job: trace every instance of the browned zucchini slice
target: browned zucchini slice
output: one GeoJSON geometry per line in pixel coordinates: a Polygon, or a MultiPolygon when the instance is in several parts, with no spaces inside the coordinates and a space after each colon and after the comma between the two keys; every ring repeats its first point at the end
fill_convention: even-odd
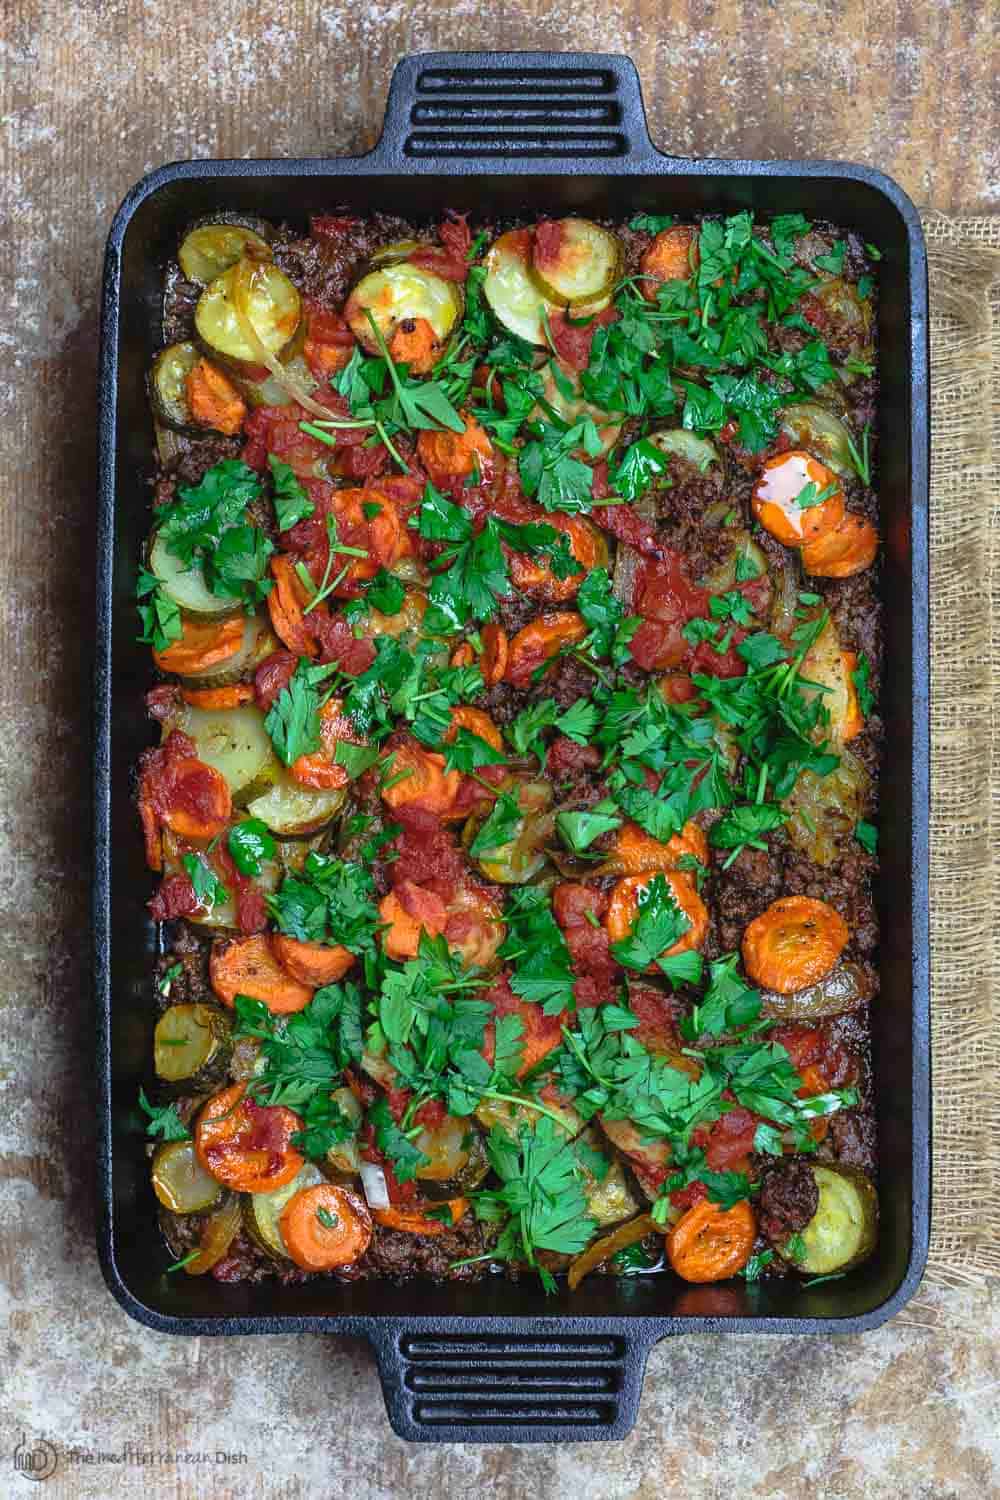
{"type": "Polygon", "coordinates": [[[399,261],[370,272],[354,287],[344,307],[344,317],[361,346],[371,354],[381,353],[369,319],[369,313],[390,351],[397,332],[405,332],[421,320],[429,325],[434,337],[434,348],[418,360],[405,359],[417,373],[428,369],[443,356],[448,340],[463,313],[464,295],[458,285],[406,261],[399,261]]]}
{"type": "Polygon", "coordinates": [[[222,363],[256,370],[269,356],[278,359],[293,352],[293,342],[301,321],[301,298],[295,286],[273,262],[240,261],[215,278],[202,293],[195,312],[195,327],[199,340],[211,355],[222,363]]]}
{"type": "Polygon", "coordinates": [[[160,1017],[154,1032],[154,1064],[157,1077],[169,1084],[182,1085],[189,1091],[212,1088],[223,1081],[232,1049],[230,1017],[217,1006],[201,1003],[182,1003],[169,1007],[160,1017]]]}
{"type": "Polygon", "coordinates": [[[819,1191],[819,1203],[816,1213],[801,1232],[796,1254],[787,1257],[797,1270],[810,1277],[842,1272],[860,1263],[872,1253],[877,1239],[878,1215],[878,1198],[872,1182],[859,1168],[840,1164],[811,1162],[809,1166],[819,1191]]]}
{"type": "Polygon", "coordinates": [[[181,271],[187,280],[203,285],[209,284],[249,252],[259,259],[269,259],[272,253],[268,241],[270,227],[263,221],[235,215],[222,215],[198,222],[189,229],[182,242],[178,254],[181,271]]]}
{"type": "Polygon", "coordinates": [[[166,346],[155,358],[148,379],[149,397],[155,416],[172,430],[204,434],[205,429],[194,422],[187,397],[186,380],[201,356],[194,342],[187,341],[166,346]]]}
{"type": "Polygon", "coordinates": [[[542,295],[555,305],[568,308],[577,314],[598,312],[608,305],[623,264],[623,248],[616,235],[587,219],[569,217],[560,220],[546,221],[537,227],[532,239],[531,272],[542,295]]]}
{"type": "Polygon", "coordinates": [[[161,1144],[154,1153],[151,1170],[154,1191],[161,1204],[172,1213],[181,1214],[201,1212],[213,1206],[220,1198],[221,1186],[202,1166],[197,1157],[193,1140],[180,1140],[161,1144]]]}

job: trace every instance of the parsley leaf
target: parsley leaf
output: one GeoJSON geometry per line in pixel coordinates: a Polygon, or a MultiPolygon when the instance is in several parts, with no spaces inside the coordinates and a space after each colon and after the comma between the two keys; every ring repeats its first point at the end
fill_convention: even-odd
{"type": "Polygon", "coordinates": [[[854,835],[857,840],[869,854],[876,855],[878,842],[878,831],[876,826],[863,820],[855,824],[854,835]]]}
{"type": "Polygon", "coordinates": [[[565,938],[552,913],[550,893],[541,887],[525,886],[514,890],[504,913],[508,935],[499,950],[499,956],[513,963],[515,972],[510,981],[511,990],[522,998],[542,1004],[543,1015],[556,1015],[575,1006],[573,985],[575,979],[565,938]]]}
{"type": "Polygon", "coordinates": [[[660,450],[647,438],[640,438],[627,447],[615,465],[609,469],[608,479],[613,492],[629,500],[639,499],[657,479],[669,478],[669,455],[660,450]]]}
{"type": "Polygon", "coordinates": [[[179,606],[166,593],[161,580],[145,569],[140,569],[137,591],[138,598],[147,602],[137,604],[143,633],[137,638],[140,643],[150,645],[157,651],[163,652],[171,644],[183,637],[183,628],[179,606]]]}
{"type": "MultiPolygon", "coordinates": [[[[393,1117],[386,1096],[381,1096],[367,1110],[367,1120],[373,1127],[376,1146],[391,1162],[396,1179],[401,1183],[413,1180],[421,1167],[429,1165],[431,1161],[400,1128],[393,1117]]],[[[419,1135],[419,1126],[414,1133],[419,1135]]]]}
{"type": "Polygon", "coordinates": [[[616,803],[606,799],[588,810],[559,812],[556,816],[556,828],[566,847],[576,854],[583,854],[598,837],[621,827],[623,819],[617,815],[616,803]]]}
{"type": "Polygon", "coordinates": [[[636,231],[645,231],[655,235],[672,226],[676,221],[676,217],[670,214],[662,215],[656,215],[644,213],[638,213],[627,223],[630,229],[636,231]]]}
{"type": "Polygon", "coordinates": [[[478,858],[483,854],[503,847],[512,841],[521,818],[521,811],[517,796],[502,791],[497,798],[488,816],[479,829],[469,848],[470,857],[478,858]]]}
{"type": "Polygon", "coordinates": [[[858,702],[863,716],[867,719],[873,711],[875,704],[875,698],[871,688],[871,663],[866,653],[862,651],[858,655],[857,666],[851,671],[851,678],[858,695],[858,702]]]}
{"type": "Polygon", "coordinates": [[[229,899],[229,892],[208,865],[204,855],[188,853],[182,856],[182,862],[194,888],[194,892],[200,906],[210,913],[218,905],[224,904],[229,899]]]}
{"type": "Polygon", "coordinates": [[[273,454],[268,453],[268,463],[274,480],[274,505],[279,531],[284,532],[290,529],[301,520],[311,517],[315,511],[315,507],[291,467],[273,454]]]}
{"type": "Polygon", "coordinates": [[[267,898],[268,909],[281,931],[300,941],[325,943],[346,948],[353,953],[374,953],[376,933],[381,923],[373,898],[374,886],[371,874],[360,865],[311,851],[307,854],[301,873],[287,875],[278,891],[267,898]]]}
{"type": "Polygon", "coordinates": [[[628,968],[643,971],[659,961],[690,927],[690,920],[682,910],[663,874],[658,873],[638,892],[636,916],[629,937],[611,945],[611,953],[619,963],[628,968]]]}
{"type": "Polygon", "coordinates": [[[158,1138],[165,1142],[190,1139],[190,1133],[178,1116],[176,1105],[172,1103],[162,1106],[151,1105],[143,1088],[139,1089],[139,1103],[142,1110],[148,1117],[146,1132],[150,1137],[158,1138]]]}
{"type": "Polygon", "coordinates": [[[384,568],[380,568],[368,587],[365,594],[366,602],[383,614],[392,616],[398,614],[405,600],[405,589],[403,583],[392,575],[384,568]]]}
{"type": "Polygon", "coordinates": [[[275,842],[266,824],[258,818],[246,818],[230,828],[227,839],[229,852],[241,873],[251,876],[261,875],[263,861],[271,859],[275,852],[275,842]]]}

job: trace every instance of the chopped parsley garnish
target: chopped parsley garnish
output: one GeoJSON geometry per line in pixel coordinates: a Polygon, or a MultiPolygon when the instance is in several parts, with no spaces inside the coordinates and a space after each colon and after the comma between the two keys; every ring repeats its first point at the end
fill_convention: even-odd
{"type": "Polygon", "coordinates": [[[210,867],[203,855],[189,853],[182,855],[182,862],[190,880],[199,905],[208,912],[213,911],[216,906],[224,904],[229,898],[229,892],[210,867]]]}
{"type": "Polygon", "coordinates": [[[300,941],[325,943],[346,948],[353,954],[372,953],[380,919],[373,900],[374,884],[370,872],[359,865],[311,850],[307,855],[301,873],[287,875],[278,891],[267,898],[268,909],[280,931],[300,941]]]}
{"type": "MultiPolygon", "coordinates": [[[[255,1073],[247,1090],[259,1103],[289,1106],[304,1114],[306,1129],[332,1128],[337,1119],[324,1103],[311,1106],[317,1096],[327,1100],[331,1090],[339,1084],[344,1067],[360,1062],[363,1048],[362,1027],[363,1004],[361,991],[353,982],[321,987],[302,1011],[287,1017],[273,1016],[263,1002],[238,994],[235,1000],[236,1023],[234,1038],[249,1037],[259,1040],[263,1069],[255,1073]]],[[[320,1139],[316,1135],[310,1139],[318,1149],[320,1139]]]]}
{"type": "Polygon", "coordinates": [[[270,452],[267,459],[274,481],[274,506],[279,531],[284,532],[290,529],[301,520],[309,518],[314,514],[315,507],[292,468],[270,452]]]}
{"type": "Polygon", "coordinates": [[[161,652],[183,637],[183,627],[179,607],[166,592],[161,581],[153,573],[141,568],[136,592],[139,600],[138,609],[143,633],[137,638],[139,643],[151,645],[155,651],[161,652]]]}
{"type": "Polygon", "coordinates": [[[246,508],[262,496],[260,477],[241,460],[227,459],[209,469],[197,486],[179,489],[178,499],[160,510],[161,523],[158,534],[170,552],[188,566],[200,565],[208,588],[219,596],[240,599],[249,612],[266,597],[273,583],[266,577],[268,560],[275,548],[261,529],[248,521],[246,508]]]}
{"type": "Polygon", "coordinates": [[[228,850],[239,871],[244,875],[257,876],[261,875],[263,862],[274,857],[275,841],[266,824],[258,818],[246,818],[230,828],[227,838],[228,850]]]}
{"type": "Polygon", "coordinates": [[[147,1135],[165,1142],[190,1139],[190,1133],[179,1117],[176,1106],[173,1102],[162,1106],[152,1105],[146,1095],[144,1089],[140,1087],[139,1094],[139,1106],[148,1118],[146,1129],[147,1135]]]}

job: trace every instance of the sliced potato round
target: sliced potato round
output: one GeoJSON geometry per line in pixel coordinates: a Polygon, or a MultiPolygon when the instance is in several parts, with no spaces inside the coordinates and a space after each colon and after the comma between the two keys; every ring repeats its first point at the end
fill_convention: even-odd
{"type": "Polygon", "coordinates": [[[443,355],[445,343],[462,315],[464,300],[461,290],[456,284],[422,268],[400,261],[370,272],[353,289],[344,308],[344,317],[361,346],[373,355],[380,352],[367,316],[369,312],[384,340],[389,344],[400,325],[422,319],[430,325],[443,355]]]}
{"type": "Polygon", "coordinates": [[[210,1087],[222,1081],[232,1050],[232,1023],[229,1016],[217,1006],[200,1003],[182,1003],[170,1006],[161,1016],[154,1031],[154,1065],[157,1077],[170,1084],[182,1084],[192,1090],[210,1087]]]}
{"type": "Polygon", "coordinates": [[[649,434],[648,441],[661,452],[683,460],[691,464],[701,472],[705,472],[712,464],[719,462],[719,454],[714,444],[707,439],[684,429],[666,429],[649,434]]]}
{"type": "Polygon", "coordinates": [[[201,565],[197,562],[187,565],[169,549],[162,533],[158,532],[151,545],[149,559],[149,570],[156,575],[168,597],[187,614],[221,618],[237,612],[241,608],[239,599],[219,597],[208,588],[201,565]]]}
{"type": "Polygon", "coordinates": [[[269,227],[264,222],[232,215],[202,221],[191,228],[182,241],[178,255],[181,271],[187,280],[204,285],[208,284],[241,259],[248,251],[259,259],[269,259],[272,253],[266,237],[269,227]]]}
{"type": "Polygon", "coordinates": [[[232,656],[196,674],[184,678],[185,685],[192,688],[209,687],[219,687],[238,682],[251,675],[265,658],[278,648],[278,641],[271,631],[269,617],[264,613],[247,617],[244,624],[243,638],[239,650],[232,656]]]}
{"type": "Polygon", "coordinates": [[[200,1212],[210,1208],[219,1200],[222,1191],[221,1184],[203,1168],[197,1157],[193,1140],[179,1140],[165,1143],[158,1147],[152,1159],[151,1173],[154,1191],[161,1204],[172,1213],[181,1214],[200,1212]]]}
{"type": "Polygon", "coordinates": [[[545,221],[537,226],[532,238],[531,271],[540,291],[547,300],[578,313],[597,313],[607,306],[619,277],[623,260],[623,248],[617,236],[587,219],[570,217],[554,221],[545,221]]]}
{"type": "Polygon", "coordinates": [[[177,718],[171,720],[170,729],[180,729],[194,740],[199,758],[224,775],[234,801],[244,802],[263,792],[274,780],[278,773],[278,765],[270,738],[264,726],[264,715],[255,705],[249,704],[234,709],[212,710],[186,705],[177,718]]]}
{"type": "Polygon", "coordinates": [[[178,431],[205,432],[193,420],[186,392],[186,378],[202,356],[193,342],[186,341],[166,346],[155,358],[148,379],[150,400],[155,416],[168,427],[178,431]]]}
{"type": "Polygon", "coordinates": [[[483,284],[484,295],[498,321],[510,332],[532,344],[543,346],[547,342],[543,319],[557,310],[557,304],[546,299],[531,274],[531,235],[529,230],[512,230],[500,236],[490,248],[485,258],[486,275],[483,284]]]}
{"type": "Polygon", "coordinates": [[[322,790],[308,787],[293,780],[283,768],[279,768],[272,785],[264,792],[247,803],[247,811],[251,816],[261,818],[273,833],[288,836],[311,834],[333,819],[344,804],[347,794],[344,788],[322,790]]]}
{"type": "Polygon", "coordinates": [[[859,1169],[843,1165],[809,1163],[820,1195],[817,1211],[800,1234],[806,1251],[792,1261],[797,1270],[811,1276],[840,1272],[858,1264],[872,1253],[876,1243],[878,1219],[878,1199],[871,1180],[859,1169]]]}
{"type": "MultiPolygon", "coordinates": [[[[594,422],[601,440],[603,453],[607,454],[616,443],[621,432],[621,422],[610,417],[606,411],[586,401],[580,393],[577,374],[560,363],[558,381],[553,365],[555,361],[549,360],[541,371],[543,400],[571,426],[590,416],[594,422]],[[573,386],[574,394],[568,395],[564,389],[567,381],[573,386]]],[[[577,456],[592,464],[596,459],[581,448],[574,451],[577,456]]],[[[539,405],[532,412],[532,419],[547,416],[544,408],[539,405]]]]}
{"type": "Polygon", "coordinates": [[[280,1217],[291,1198],[299,1191],[323,1184],[326,1180],[317,1165],[307,1161],[291,1181],[269,1193],[249,1194],[243,1198],[243,1222],[247,1232],[258,1245],[273,1257],[280,1260],[289,1259],[280,1230],[280,1217]]]}
{"type": "Polygon", "coordinates": [[[211,354],[223,360],[256,367],[261,364],[261,348],[274,358],[289,350],[301,320],[301,300],[297,289],[273,262],[256,263],[244,277],[242,269],[246,262],[238,262],[213,280],[199,298],[195,314],[195,326],[198,337],[211,354]]]}

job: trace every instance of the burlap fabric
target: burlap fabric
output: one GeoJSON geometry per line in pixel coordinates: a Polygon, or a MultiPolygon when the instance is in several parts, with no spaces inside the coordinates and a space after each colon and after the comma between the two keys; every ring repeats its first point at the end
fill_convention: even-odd
{"type": "Polygon", "coordinates": [[[1000,218],[953,219],[928,214],[924,220],[930,257],[932,406],[931,544],[932,651],[932,761],[931,890],[934,1199],[928,1280],[945,1286],[972,1283],[1000,1274],[1000,1025],[1000,935],[995,919],[1000,873],[1000,293],[1000,218]]]}

